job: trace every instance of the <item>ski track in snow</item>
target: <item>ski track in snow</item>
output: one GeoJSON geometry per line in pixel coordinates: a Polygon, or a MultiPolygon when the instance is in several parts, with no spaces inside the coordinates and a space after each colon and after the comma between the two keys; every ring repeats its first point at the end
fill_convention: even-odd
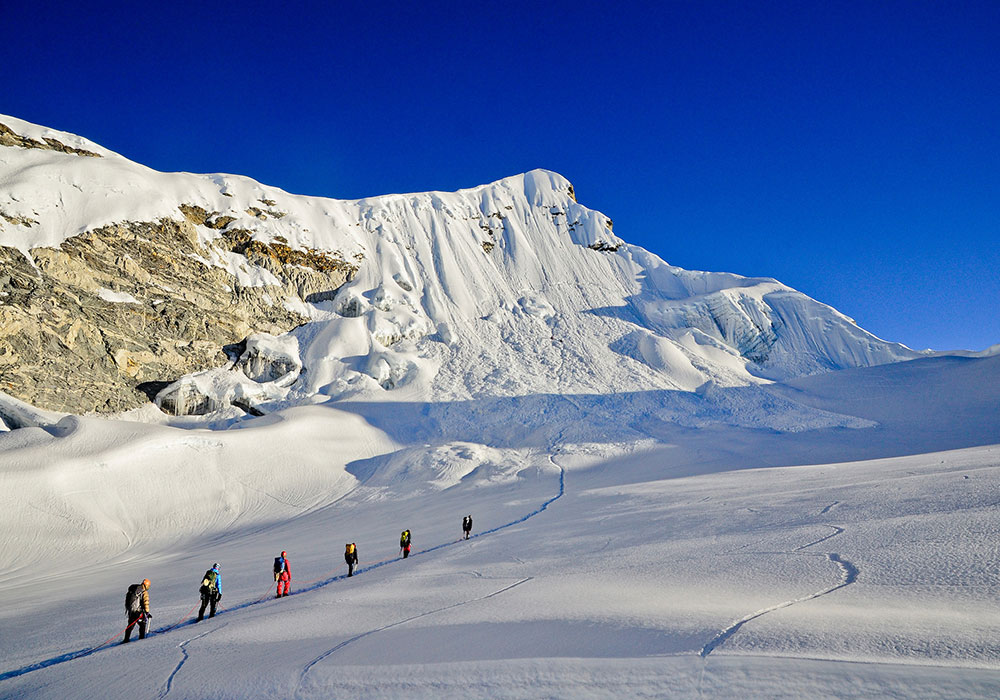
{"type": "MultiPolygon", "coordinates": [[[[300,674],[299,685],[303,683],[308,672],[317,664],[338,651],[355,642],[370,635],[396,627],[415,620],[448,610],[492,598],[508,591],[533,579],[533,577],[527,577],[486,595],[471,599],[454,603],[409,617],[356,635],[338,644],[315,658],[306,665],[300,674]]],[[[296,696],[300,693],[297,687],[296,696]]]]}
{"type": "MultiPolygon", "coordinates": [[[[559,488],[556,494],[544,502],[536,509],[517,519],[473,535],[466,541],[464,537],[415,552],[409,558],[413,558],[464,542],[496,533],[522,523],[543,512],[554,502],[565,494],[565,469],[556,463],[551,454],[547,457],[551,464],[559,469],[559,488]]],[[[118,634],[110,639],[95,646],[71,652],[33,663],[23,667],[0,673],[0,681],[21,676],[40,669],[86,657],[98,652],[118,646],[111,641],[117,638],[118,634]]],[[[216,617],[237,612],[269,601],[270,584],[267,593],[261,597],[225,609],[217,613],[216,617]]],[[[301,595],[324,587],[336,581],[347,579],[346,573],[324,579],[290,594],[292,596],[301,595]]],[[[188,620],[150,632],[147,637],[167,633],[179,628],[195,624],[193,620],[188,620]]],[[[398,557],[356,569],[356,575],[400,561],[398,557]]],[[[182,644],[181,649],[184,657],[168,679],[166,690],[161,698],[168,692],[173,678],[187,659],[187,654],[182,644]]],[[[461,605],[497,595],[514,586],[510,586],[482,598],[457,604],[461,605]]],[[[187,640],[184,644],[205,635],[200,635],[187,640]]],[[[513,584],[520,585],[532,577],[513,584]]]]}
{"type": "MultiPolygon", "coordinates": [[[[840,583],[817,592],[770,606],[751,613],[736,621],[723,630],[704,646],[698,654],[703,658],[707,658],[711,653],[739,631],[742,626],[751,621],[772,612],[800,603],[824,596],[854,583],[861,571],[851,562],[843,558],[836,552],[828,552],[824,556],[838,567],[841,573],[841,579],[840,583]]],[[[831,534],[797,548],[791,552],[783,552],[787,554],[799,553],[803,550],[829,540],[842,534],[845,530],[837,526],[827,525],[836,531],[831,534]]]]}

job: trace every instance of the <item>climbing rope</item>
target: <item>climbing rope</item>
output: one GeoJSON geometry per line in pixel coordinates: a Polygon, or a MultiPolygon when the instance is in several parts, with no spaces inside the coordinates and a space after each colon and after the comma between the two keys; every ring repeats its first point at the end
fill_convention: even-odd
{"type": "Polygon", "coordinates": [[[80,651],[80,655],[94,651],[108,644],[117,638],[121,637],[123,638],[125,633],[141,620],[141,617],[133,621],[124,629],[100,643],[88,649],[80,651]]]}
{"type": "Polygon", "coordinates": [[[158,634],[168,632],[174,629],[179,626],[193,613],[194,609],[199,606],[200,600],[178,619],[175,623],[155,632],[158,634]]]}
{"type": "MultiPolygon", "coordinates": [[[[29,672],[67,661],[90,655],[104,647],[131,628],[139,619],[131,623],[123,630],[94,646],[31,664],[22,668],[0,673],[0,681],[23,675],[29,672]]],[[[546,510],[548,506],[563,495],[565,490],[565,470],[561,469],[558,493],[544,502],[540,507],[518,519],[472,535],[469,539],[474,539],[494,533],[521,523],[546,510]]],[[[465,540],[464,536],[457,539],[416,551],[410,556],[415,556],[432,552],[458,543],[465,540]]],[[[325,581],[329,582],[334,579],[331,575],[340,570],[345,564],[341,564],[318,578],[297,585],[305,587],[325,581]]],[[[229,609],[230,612],[262,602],[270,596],[271,583],[261,597],[236,605],[229,609]]],[[[180,626],[200,603],[196,604],[173,624],[155,632],[155,634],[166,633],[180,626]]],[[[355,573],[360,573],[378,568],[398,559],[400,557],[390,557],[357,569],[355,573]]],[[[304,588],[300,593],[308,592],[309,588],[304,588]]]]}

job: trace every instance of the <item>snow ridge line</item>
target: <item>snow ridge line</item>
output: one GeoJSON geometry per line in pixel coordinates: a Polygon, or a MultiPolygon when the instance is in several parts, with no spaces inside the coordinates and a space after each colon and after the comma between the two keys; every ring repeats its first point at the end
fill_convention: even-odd
{"type": "MultiPolygon", "coordinates": [[[[105,643],[94,647],[89,647],[50,658],[16,669],[0,673],[0,681],[24,675],[37,670],[92,655],[97,652],[117,646],[105,643]]],[[[548,460],[560,470],[559,489],[557,494],[542,503],[540,507],[518,519],[470,536],[470,540],[498,532],[523,522],[543,512],[554,502],[565,494],[565,469],[556,463],[550,454],[548,460]]],[[[321,581],[311,586],[296,591],[290,595],[303,594],[323,587],[335,581],[347,579],[346,573],[321,581]]],[[[269,596],[230,607],[218,613],[217,617],[269,601],[269,596]]],[[[460,539],[434,546],[414,553],[411,558],[457,544],[467,540],[460,539]]],[[[365,567],[358,567],[356,574],[376,569],[400,560],[393,558],[365,567]]],[[[166,628],[149,632],[149,637],[171,631],[177,628],[195,624],[192,620],[166,628]]]]}
{"type": "Polygon", "coordinates": [[[370,635],[434,614],[458,607],[485,600],[499,595],[508,591],[533,579],[535,577],[527,577],[486,595],[455,603],[409,617],[356,635],[338,644],[309,662],[303,669],[300,675],[299,683],[302,683],[310,669],[321,661],[352,643],[370,635]]]}
{"type": "MultiPolygon", "coordinates": [[[[837,566],[841,573],[841,581],[836,585],[808,595],[761,609],[738,620],[722,631],[704,646],[699,653],[700,657],[705,658],[737,632],[745,624],[764,615],[793,605],[824,596],[854,583],[861,572],[852,562],[843,558],[836,552],[825,553],[826,558],[837,566]]],[[[843,533],[845,529],[830,525],[837,531],[832,534],[796,549],[793,553],[835,537],[843,533]]]]}

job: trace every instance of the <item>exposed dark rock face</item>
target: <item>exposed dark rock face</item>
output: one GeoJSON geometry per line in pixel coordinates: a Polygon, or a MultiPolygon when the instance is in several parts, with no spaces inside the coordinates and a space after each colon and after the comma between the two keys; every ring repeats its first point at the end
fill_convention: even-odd
{"type": "Polygon", "coordinates": [[[589,245],[588,247],[593,250],[601,252],[615,252],[621,247],[617,244],[609,243],[602,241],[589,245]]]}
{"type": "Polygon", "coordinates": [[[11,224],[28,228],[32,228],[32,225],[36,225],[40,222],[29,217],[10,215],[0,211],[0,218],[2,218],[11,224]]]}
{"type": "Polygon", "coordinates": [[[26,148],[33,148],[56,151],[64,153],[90,157],[101,157],[99,154],[82,149],[70,147],[53,138],[45,138],[41,141],[16,134],[13,130],[4,124],[0,122],[0,146],[12,146],[26,148]]]}
{"type": "Polygon", "coordinates": [[[196,225],[223,229],[228,223],[212,213],[184,204],[184,219],[123,223],[100,228],[66,240],[58,249],[34,248],[29,258],[16,249],[0,246],[0,390],[41,408],[78,413],[123,411],[147,402],[155,388],[191,372],[227,363],[224,347],[258,331],[281,335],[307,319],[285,308],[284,299],[329,296],[355,273],[358,267],[322,252],[293,250],[281,242],[261,243],[244,231],[227,231],[207,247],[200,244],[196,225]],[[242,265],[265,268],[279,283],[265,286],[243,286],[233,274],[206,261],[237,252],[242,265]]]}

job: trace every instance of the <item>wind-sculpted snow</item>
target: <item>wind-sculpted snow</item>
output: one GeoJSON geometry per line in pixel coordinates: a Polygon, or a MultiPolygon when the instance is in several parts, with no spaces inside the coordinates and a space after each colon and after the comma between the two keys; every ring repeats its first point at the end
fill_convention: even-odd
{"type": "MultiPolygon", "coordinates": [[[[682,270],[614,235],[609,217],[578,203],[568,179],[540,169],[460,192],[392,195],[349,201],[293,195],[239,176],[157,173],[79,138],[1,116],[11,129],[32,138],[54,137],[99,152],[100,159],[12,146],[0,148],[0,213],[0,244],[25,250],[38,246],[59,246],[64,239],[112,223],[195,216],[197,236],[204,245],[236,231],[256,242],[294,251],[317,251],[357,266],[357,274],[333,294],[271,300],[312,320],[293,332],[304,371],[275,383],[269,372],[250,372],[258,386],[207,379],[176,386],[170,407],[205,413],[250,404],[265,412],[330,396],[396,400],[399,394],[431,401],[544,393],[608,393],[657,389],[691,391],[706,383],[736,386],[842,368],[874,365],[917,357],[909,348],[877,339],[834,310],[771,279],[682,270]],[[31,226],[9,223],[31,217],[31,226]]],[[[244,288],[273,283],[274,274],[237,255],[215,251],[204,262],[227,269],[244,288]]]]}

